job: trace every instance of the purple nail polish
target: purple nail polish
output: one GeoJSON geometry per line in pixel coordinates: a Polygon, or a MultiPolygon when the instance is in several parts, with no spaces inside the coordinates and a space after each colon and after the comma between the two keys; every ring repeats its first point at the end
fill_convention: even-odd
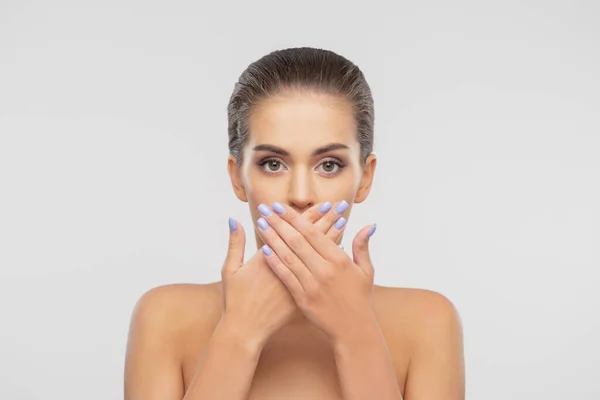
{"type": "Polygon", "coordinates": [[[336,206],[335,210],[337,214],[341,214],[347,210],[349,206],[349,204],[344,200],[343,200],[336,206]]]}
{"type": "Polygon", "coordinates": [[[336,222],[334,226],[335,226],[335,228],[339,230],[343,228],[347,221],[344,217],[340,217],[336,222]]]}
{"type": "Polygon", "coordinates": [[[331,209],[332,205],[330,202],[325,202],[320,206],[319,211],[321,214],[325,214],[326,213],[331,209]]]}
{"type": "Polygon", "coordinates": [[[368,233],[368,237],[370,238],[375,232],[377,227],[377,223],[376,225],[375,223],[368,233]]]}
{"type": "Polygon", "coordinates": [[[285,208],[281,203],[277,202],[276,202],[274,203],[273,203],[272,207],[275,212],[281,215],[285,213],[285,208]]]}
{"type": "Polygon", "coordinates": [[[268,223],[265,219],[261,217],[257,221],[258,226],[263,230],[267,230],[269,228],[269,224],[268,223]]]}
{"type": "Polygon", "coordinates": [[[258,211],[264,216],[268,216],[271,214],[271,210],[270,209],[267,205],[263,204],[260,204],[258,207],[258,211]]]}
{"type": "Polygon", "coordinates": [[[229,220],[229,227],[231,232],[233,232],[237,230],[237,221],[230,217],[229,220]]]}
{"type": "Polygon", "coordinates": [[[267,256],[271,256],[272,255],[272,251],[270,247],[269,246],[265,244],[266,245],[263,245],[261,249],[262,249],[263,253],[267,256]]]}

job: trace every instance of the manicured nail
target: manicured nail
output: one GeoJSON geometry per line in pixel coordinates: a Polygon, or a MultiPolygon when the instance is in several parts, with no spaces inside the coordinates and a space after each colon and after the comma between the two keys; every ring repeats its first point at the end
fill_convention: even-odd
{"type": "Polygon", "coordinates": [[[262,217],[257,220],[257,223],[262,230],[266,230],[270,227],[269,226],[268,222],[262,217]]]}
{"type": "Polygon", "coordinates": [[[268,216],[271,214],[271,210],[270,209],[267,205],[263,204],[260,204],[258,207],[258,211],[264,216],[268,216]]]}
{"type": "Polygon", "coordinates": [[[272,251],[270,247],[269,246],[265,244],[266,245],[263,245],[261,249],[262,249],[263,253],[267,256],[271,256],[272,255],[272,251]]]}
{"type": "Polygon", "coordinates": [[[337,214],[341,214],[346,211],[349,206],[349,204],[344,200],[343,200],[336,206],[335,210],[337,214]]]}
{"type": "Polygon", "coordinates": [[[285,208],[281,203],[277,202],[274,202],[272,206],[273,210],[280,215],[285,213],[285,208]]]}
{"type": "Polygon", "coordinates": [[[377,224],[374,224],[373,226],[368,233],[368,237],[370,238],[375,232],[376,230],[377,224]]]}
{"type": "Polygon", "coordinates": [[[231,232],[233,232],[237,230],[237,221],[230,217],[229,220],[229,228],[231,232]]]}
{"type": "Polygon", "coordinates": [[[331,209],[332,205],[330,202],[325,202],[320,206],[319,211],[321,214],[325,214],[326,213],[331,209]]]}
{"type": "Polygon", "coordinates": [[[340,217],[336,222],[334,226],[335,226],[335,228],[339,230],[343,228],[347,221],[344,217],[340,217]]]}
{"type": "Polygon", "coordinates": [[[342,250],[344,250],[344,247],[341,243],[338,247],[342,250]]]}

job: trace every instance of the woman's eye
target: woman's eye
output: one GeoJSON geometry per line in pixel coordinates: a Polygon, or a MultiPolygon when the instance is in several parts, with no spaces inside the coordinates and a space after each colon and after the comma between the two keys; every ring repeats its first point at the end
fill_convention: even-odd
{"type": "Polygon", "coordinates": [[[337,162],[333,160],[327,160],[323,162],[322,162],[320,166],[323,172],[327,174],[332,174],[338,172],[341,168],[342,167],[339,162],[337,162]]]}
{"type": "Polygon", "coordinates": [[[270,159],[272,160],[265,160],[261,165],[269,172],[279,172],[282,166],[282,163],[278,160],[274,159],[270,159]]]}

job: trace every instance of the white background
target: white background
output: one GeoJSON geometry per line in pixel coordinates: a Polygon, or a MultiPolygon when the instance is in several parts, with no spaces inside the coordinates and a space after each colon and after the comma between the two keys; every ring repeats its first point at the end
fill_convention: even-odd
{"type": "Polygon", "coordinates": [[[226,171],[227,141],[226,105],[237,77],[248,64],[274,49],[303,45],[327,48],[346,56],[364,69],[376,102],[376,148],[379,164],[372,196],[352,214],[345,243],[366,223],[379,223],[372,245],[377,285],[428,288],[445,294],[458,307],[464,324],[468,399],[600,399],[600,297],[596,272],[600,265],[600,2],[558,1],[280,2],[61,1],[0,1],[0,8],[0,399],[122,399],[124,353],[130,313],[139,296],[151,287],[174,282],[210,282],[218,280],[227,242],[227,218],[232,215],[250,229],[248,209],[234,197],[226,171]]]}

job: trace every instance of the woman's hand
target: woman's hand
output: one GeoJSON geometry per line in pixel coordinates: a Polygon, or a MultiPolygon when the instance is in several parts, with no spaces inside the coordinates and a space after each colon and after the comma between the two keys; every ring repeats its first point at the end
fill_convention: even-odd
{"type": "MultiPolygon", "coordinates": [[[[303,216],[291,208],[275,202],[272,209],[265,205],[260,205],[259,210],[263,216],[259,221],[259,233],[266,244],[263,248],[269,266],[284,284],[305,316],[321,329],[334,343],[357,334],[367,326],[373,326],[376,322],[373,311],[373,291],[374,269],[369,257],[368,240],[375,230],[375,225],[364,227],[356,236],[353,242],[353,261],[337,246],[303,216]]],[[[337,215],[343,230],[346,220],[341,217],[342,212],[337,215]]],[[[347,206],[347,202],[340,202],[336,208],[339,210],[347,206]]]]}
{"type": "MultiPolygon", "coordinates": [[[[230,218],[230,233],[228,253],[221,272],[223,282],[224,310],[221,323],[233,331],[234,337],[240,338],[254,349],[260,349],[272,334],[288,322],[299,311],[291,295],[283,284],[268,266],[261,249],[249,260],[244,264],[245,232],[241,224],[230,218]]],[[[339,241],[342,231],[333,227],[338,217],[330,212],[331,204],[324,203],[314,206],[303,214],[304,220],[323,235],[332,246],[337,247],[334,243],[339,241]]]]}

